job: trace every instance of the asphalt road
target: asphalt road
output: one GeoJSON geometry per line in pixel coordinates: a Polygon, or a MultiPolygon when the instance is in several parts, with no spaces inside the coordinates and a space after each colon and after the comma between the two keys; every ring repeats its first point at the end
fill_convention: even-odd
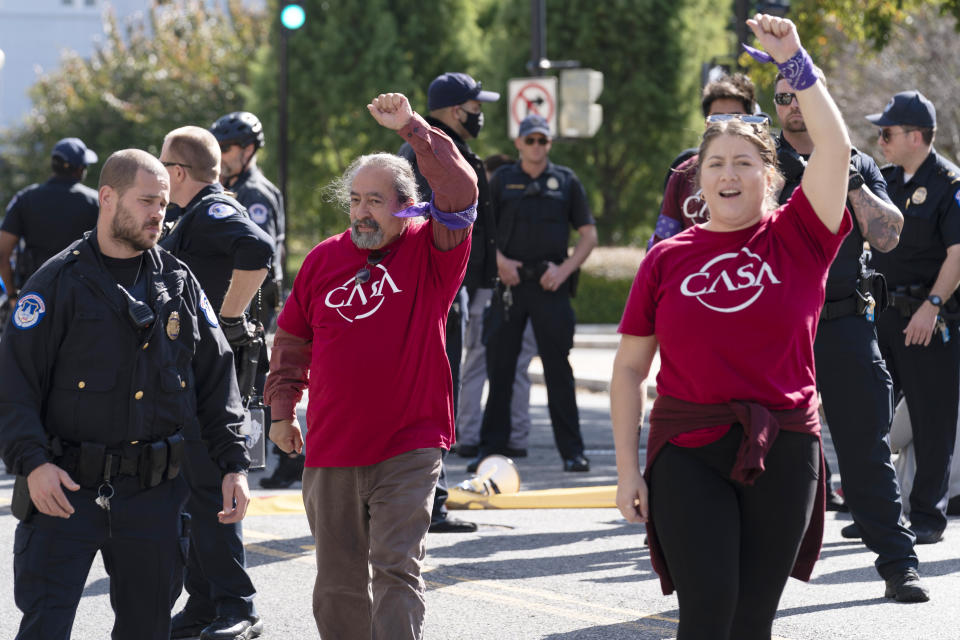
{"type": "MultiPolygon", "coordinates": [[[[658,639],[675,637],[677,606],[676,596],[663,597],[650,563],[641,528],[626,523],[615,509],[492,510],[455,512],[456,516],[479,523],[476,534],[430,534],[424,576],[428,587],[425,637],[429,640],[512,639],[589,640],[658,639]]],[[[868,640],[958,640],[960,628],[960,522],[952,518],[943,543],[918,547],[922,576],[933,594],[930,603],[906,605],[883,599],[883,585],[873,569],[874,556],[857,541],[844,540],[838,531],[851,520],[847,514],[828,513],[823,552],[810,584],[789,580],[774,627],[774,637],[791,640],[849,639],[868,640]]],[[[259,592],[256,602],[265,623],[264,638],[316,638],[311,611],[311,590],[315,572],[309,528],[302,514],[249,516],[244,525],[250,572],[259,592]]],[[[529,458],[518,460],[523,489],[614,484],[615,472],[606,393],[578,392],[584,434],[594,469],[586,474],[563,473],[552,441],[543,386],[534,385],[532,412],[534,424],[529,458]]],[[[108,580],[98,557],[90,574],[74,627],[74,639],[107,639],[112,623],[108,580]]],[[[20,618],[12,596],[12,561],[0,562],[0,638],[13,638],[20,618]]],[[[1,476],[0,487],[0,547],[11,555],[15,522],[8,509],[13,477],[1,476]]],[[[454,483],[466,478],[464,460],[451,455],[449,469],[454,483]]],[[[256,488],[256,497],[277,494],[256,488]]],[[[250,475],[254,488],[262,472],[250,475]]]]}

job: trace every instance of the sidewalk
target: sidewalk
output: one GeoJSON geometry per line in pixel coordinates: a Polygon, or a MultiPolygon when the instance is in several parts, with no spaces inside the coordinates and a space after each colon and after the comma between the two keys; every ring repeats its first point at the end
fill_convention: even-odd
{"type": "MultiPolygon", "coordinates": [[[[620,340],[620,335],[616,332],[617,326],[612,324],[606,325],[581,324],[576,327],[574,346],[569,357],[578,389],[596,392],[608,392],[613,363],[620,340]]],[[[532,360],[529,370],[531,381],[535,384],[544,384],[542,364],[538,356],[532,360]]],[[[655,377],[659,367],[659,352],[655,357],[651,370],[649,390],[651,394],[655,394],[655,377]]]]}

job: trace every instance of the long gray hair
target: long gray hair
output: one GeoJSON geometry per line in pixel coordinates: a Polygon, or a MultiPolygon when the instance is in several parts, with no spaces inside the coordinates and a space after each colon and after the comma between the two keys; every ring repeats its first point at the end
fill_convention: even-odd
{"type": "Polygon", "coordinates": [[[340,177],[335,179],[324,189],[327,200],[337,203],[345,210],[349,210],[351,192],[354,179],[360,170],[370,167],[386,169],[393,175],[393,185],[396,192],[398,203],[403,204],[409,202],[415,203],[419,201],[419,196],[417,184],[411,164],[404,158],[393,154],[385,153],[361,155],[351,163],[340,177]]]}

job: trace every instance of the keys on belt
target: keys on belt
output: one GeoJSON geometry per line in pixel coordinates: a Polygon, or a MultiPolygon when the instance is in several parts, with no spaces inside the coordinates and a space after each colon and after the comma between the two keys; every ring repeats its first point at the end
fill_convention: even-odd
{"type": "Polygon", "coordinates": [[[942,317],[938,315],[937,320],[935,326],[935,330],[940,332],[943,344],[946,344],[951,339],[949,328],[946,322],[942,317]]]}

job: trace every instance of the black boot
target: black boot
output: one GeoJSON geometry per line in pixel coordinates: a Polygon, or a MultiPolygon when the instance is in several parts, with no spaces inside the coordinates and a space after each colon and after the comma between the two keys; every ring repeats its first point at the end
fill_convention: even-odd
{"type": "Polygon", "coordinates": [[[284,488],[290,487],[293,483],[301,481],[304,467],[305,456],[301,454],[294,455],[293,457],[281,451],[278,465],[270,477],[260,479],[260,486],[267,489],[284,488]]]}

